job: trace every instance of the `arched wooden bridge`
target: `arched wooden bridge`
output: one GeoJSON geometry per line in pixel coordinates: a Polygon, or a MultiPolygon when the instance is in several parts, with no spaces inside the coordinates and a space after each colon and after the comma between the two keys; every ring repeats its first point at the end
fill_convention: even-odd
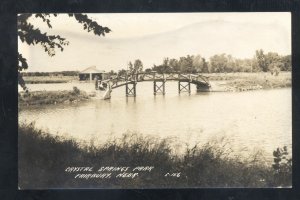
{"type": "Polygon", "coordinates": [[[176,73],[160,74],[156,72],[143,72],[141,73],[127,74],[123,76],[119,76],[105,80],[101,81],[101,84],[106,83],[108,92],[107,97],[110,98],[110,94],[112,90],[119,87],[124,86],[126,87],[126,96],[136,96],[137,91],[136,90],[136,83],[141,82],[149,81],[153,82],[153,91],[154,95],[159,93],[164,95],[166,93],[165,88],[165,83],[168,81],[178,81],[178,93],[185,92],[191,93],[191,84],[195,84],[197,88],[197,91],[209,91],[210,87],[209,80],[208,82],[208,77],[198,74],[188,74],[176,73]]]}

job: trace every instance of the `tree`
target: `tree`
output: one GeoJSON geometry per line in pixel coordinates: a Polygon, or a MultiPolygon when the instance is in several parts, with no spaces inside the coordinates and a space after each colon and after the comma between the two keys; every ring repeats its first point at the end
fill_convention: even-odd
{"type": "Polygon", "coordinates": [[[180,71],[180,66],[177,60],[175,59],[170,59],[169,61],[169,65],[173,72],[174,71],[180,71]]]}
{"type": "Polygon", "coordinates": [[[185,59],[186,63],[186,72],[189,73],[195,73],[196,71],[193,65],[193,62],[194,56],[187,55],[185,59]]]}
{"type": "Polygon", "coordinates": [[[253,64],[253,59],[235,59],[235,63],[232,68],[232,71],[235,72],[254,72],[255,68],[253,64]]]}
{"type": "Polygon", "coordinates": [[[122,69],[118,71],[118,76],[125,76],[127,73],[128,72],[124,69],[122,69]]]}
{"type": "Polygon", "coordinates": [[[131,60],[128,64],[129,72],[133,72],[134,70],[134,68],[132,63],[131,60]]]}
{"type": "Polygon", "coordinates": [[[272,75],[273,75],[277,76],[279,74],[281,67],[282,69],[283,64],[280,62],[272,62],[268,67],[268,68],[272,75]]]}
{"type": "Polygon", "coordinates": [[[146,74],[147,73],[149,73],[153,70],[150,68],[149,68],[145,69],[146,74]]]}
{"type": "Polygon", "coordinates": [[[228,60],[226,54],[223,54],[219,55],[215,55],[210,58],[210,72],[215,72],[219,73],[221,72],[225,72],[225,71],[227,67],[228,60]]]}
{"type": "Polygon", "coordinates": [[[136,61],[135,59],[134,66],[134,71],[137,73],[142,71],[143,69],[143,64],[141,60],[137,59],[136,61]]]}
{"type": "MultiPolygon", "coordinates": [[[[52,57],[56,54],[56,50],[64,51],[64,46],[67,46],[69,43],[66,38],[62,37],[59,35],[50,35],[45,32],[44,33],[38,28],[29,22],[29,19],[33,17],[40,18],[43,22],[47,24],[48,28],[52,28],[50,17],[58,17],[58,14],[30,14],[27,13],[23,14],[19,14],[17,18],[18,18],[17,26],[18,36],[22,43],[25,43],[29,45],[40,45],[43,47],[44,51],[48,53],[48,55],[52,57]]],[[[68,16],[75,19],[79,23],[83,25],[83,29],[88,32],[92,32],[96,35],[100,36],[104,36],[111,31],[108,27],[104,27],[100,25],[95,21],[94,21],[84,14],[74,13],[69,13],[68,16]]],[[[18,57],[18,73],[28,68],[27,60],[19,52],[18,57]]],[[[20,76],[18,80],[22,79],[20,76]]]]}
{"type": "Polygon", "coordinates": [[[109,72],[108,73],[109,77],[116,75],[118,74],[114,71],[112,70],[109,72]]]}
{"type": "Polygon", "coordinates": [[[202,57],[199,55],[195,55],[197,56],[193,56],[193,60],[192,64],[194,69],[195,69],[196,72],[202,72],[203,70],[203,65],[204,65],[202,57]]]}
{"type": "Polygon", "coordinates": [[[281,70],[284,71],[291,71],[292,67],[291,60],[291,55],[286,55],[288,56],[282,56],[281,59],[280,59],[283,64],[281,70]]]}
{"type": "Polygon", "coordinates": [[[265,72],[268,70],[268,66],[266,62],[266,58],[262,49],[258,50],[256,50],[256,57],[258,65],[261,70],[265,72]]]}
{"type": "Polygon", "coordinates": [[[272,52],[268,52],[265,56],[266,63],[268,67],[273,63],[280,62],[280,55],[279,57],[278,53],[272,52]]]}
{"type": "Polygon", "coordinates": [[[203,67],[202,68],[202,73],[209,73],[208,62],[206,62],[205,58],[202,58],[203,67]]]}
{"type": "Polygon", "coordinates": [[[192,56],[188,55],[185,57],[180,57],[180,58],[178,62],[178,63],[180,67],[180,71],[183,73],[191,73],[193,70],[193,60],[192,56]]]}
{"type": "Polygon", "coordinates": [[[165,58],[164,57],[163,62],[162,64],[157,66],[155,64],[152,69],[157,72],[161,74],[164,73],[168,73],[172,72],[173,69],[170,66],[170,62],[169,58],[165,58]]]}

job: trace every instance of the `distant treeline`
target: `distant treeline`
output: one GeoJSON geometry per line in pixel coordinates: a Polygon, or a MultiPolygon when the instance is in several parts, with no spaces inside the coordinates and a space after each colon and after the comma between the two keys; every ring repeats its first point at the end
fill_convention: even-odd
{"type": "Polygon", "coordinates": [[[78,76],[79,71],[62,71],[58,72],[22,72],[21,74],[24,76],[78,76]]]}
{"type": "Polygon", "coordinates": [[[209,58],[209,60],[199,55],[188,55],[184,57],[180,57],[179,59],[173,59],[165,58],[161,65],[155,65],[150,69],[146,69],[145,71],[155,70],[159,73],[166,73],[174,71],[178,71],[184,73],[218,73],[241,72],[259,72],[261,71],[266,72],[270,71],[276,73],[280,71],[291,71],[291,55],[287,55],[283,56],[275,52],[264,53],[263,50],[257,50],[253,58],[242,59],[238,59],[226,54],[217,54],[209,58]]]}
{"type": "MultiPolygon", "coordinates": [[[[140,59],[136,59],[133,63],[129,62],[128,66],[128,70],[122,69],[117,72],[113,70],[109,71],[109,75],[117,75],[115,74],[123,75],[127,73],[143,72],[148,72],[155,71],[158,73],[169,73],[173,72],[190,73],[219,73],[242,72],[269,72],[277,74],[281,71],[291,71],[292,67],[291,60],[291,55],[280,55],[275,52],[270,52],[266,53],[261,49],[257,50],[252,58],[239,59],[225,53],[221,54],[217,54],[207,59],[199,55],[189,55],[178,58],[180,59],[172,58],[165,57],[160,65],[155,65],[154,63],[153,67],[148,68],[144,69],[142,61],[140,59]]],[[[77,76],[79,72],[77,71],[63,71],[59,72],[22,72],[22,76],[77,76]]]]}
{"type": "MultiPolygon", "coordinates": [[[[217,54],[209,58],[208,60],[200,55],[189,55],[178,58],[180,59],[170,58],[164,58],[162,64],[155,65],[151,68],[146,68],[144,71],[147,72],[155,71],[158,73],[169,73],[173,72],[190,73],[219,73],[242,72],[269,72],[277,74],[281,71],[291,71],[292,67],[291,62],[291,55],[280,55],[275,52],[270,52],[266,53],[261,49],[255,52],[253,58],[239,59],[227,54],[217,54]]],[[[139,65],[132,64],[130,61],[129,65],[129,71],[133,70],[139,72],[143,71],[143,67],[142,61],[138,59],[134,62],[138,61],[139,65]]],[[[119,76],[127,72],[126,70],[123,69],[118,71],[119,76]]],[[[111,71],[110,74],[116,74],[115,72],[111,71]]]]}

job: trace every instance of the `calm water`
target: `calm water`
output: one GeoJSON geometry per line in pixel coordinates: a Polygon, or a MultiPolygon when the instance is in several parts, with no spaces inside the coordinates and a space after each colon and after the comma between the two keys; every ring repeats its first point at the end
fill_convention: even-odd
{"type": "MultiPolygon", "coordinates": [[[[246,152],[261,150],[271,159],[273,149],[286,145],[290,147],[292,143],[291,96],[291,89],[262,90],[237,93],[220,92],[204,93],[196,93],[196,88],[192,87],[193,91],[191,95],[185,94],[178,95],[177,82],[170,82],[166,84],[166,95],[153,96],[153,83],[137,83],[137,98],[125,97],[125,88],[121,87],[113,91],[111,100],[94,99],[90,101],[71,105],[56,105],[20,110],[19,115],[19,121],[35,122],[36,126],[50,131],[51,133],[76,138],[81,141],[99,143],[104,142],[108,139],[121,137],[124,132],[137,132],[147,135],[172,138],[182,145],[189,144],[201,143],[226,137],[234,151],[238,152],[242,149],[246,152]]],[[[93,91],[93,84],[72,83],[68,84],[42,84],[28,85],[31,90],[47,90],[70,89],[74,86],[87,91],[93,91]]]]}

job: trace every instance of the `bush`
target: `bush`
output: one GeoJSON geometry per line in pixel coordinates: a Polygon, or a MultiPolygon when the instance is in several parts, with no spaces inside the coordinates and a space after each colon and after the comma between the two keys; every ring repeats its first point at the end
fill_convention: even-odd
{"type": "Polygon", "coordinates": [[[274,180],[276,185],[281,186],[289,185],[292,178],[292,160],[290,156],[289,158],[289,154],[285,145],[283,148],[277,148],[273,153],[274,159],[274,163],[272,166],[274,170],[274,180]]]}
{"type": "Polygon", "coordinates": [[[73,90],[73,94],[78,95],[80,94],[80,90],[76,87],[74,85],[73,90]]]}

